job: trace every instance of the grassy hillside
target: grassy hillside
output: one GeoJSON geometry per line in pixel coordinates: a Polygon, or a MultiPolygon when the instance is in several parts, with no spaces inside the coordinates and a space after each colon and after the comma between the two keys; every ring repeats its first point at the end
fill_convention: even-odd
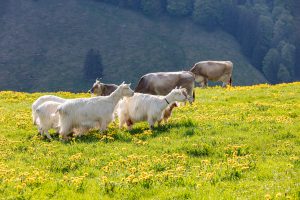
{"type": "Polygon", "coordinates": [[[200,27],[185,19],[175,19],[168,18],[150,19],[136,12],[98,2],[82,0],[66,0],[62,4],[60,0],[40,1],[6,0],[1,9],[0,24],[0,90],[37,91],[56,91],[60,90],[77,91],[86,91],[92,83],[83,79],[82,70],[85,56],[89,49],[93,48],[99,50],[102,56],[104,68],[104,77],[103,81],[108,82],[120,83],[124,80],[128,82],[136,83],[141,75],[149,72],[162,71],[171,71],[189,69],[196,61],[213,59],[222,60],[232,60],[234,64],[234,83],[245,85],[266,82],[265,78],[257,71],[241,53],[240,47],[233,37],[221,31],[207,32],[200,27]]]}
{"type": "MultiPolygon", "coordinates": [[[[300,197],[299,179],[300,175],[300,94],[300,83],[275,85],[261,85],[245,87],[196,89],[196,103],[176,109],[169,123],[150,131],[145,123],[136,124],[132,131],[120,130],[112,123],[106,135],[100,135],[95,131],[81,138],[64,144],[56,138],[50,142],[41,138],[32,124],[30,106],[34,100],[44,94],[36,93],[0,92],[0,199],[96,199],[243,199],[296,199],[300,197]]],[[[56,93],[56,95],[69,98],[89,96],[86,94],[56,93]]]]}

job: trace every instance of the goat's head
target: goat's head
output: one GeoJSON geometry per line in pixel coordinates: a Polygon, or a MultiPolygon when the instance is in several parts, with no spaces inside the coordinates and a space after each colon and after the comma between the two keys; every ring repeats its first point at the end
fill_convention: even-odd
{"type": "Polygon", "coordinates": [[[125,83],[124,81],[121,85],[120,84],[118,88],[122,91],[121,92],[122,96],[130,97],[134,95],[134,92],[130,87],[131,84],[125,84],[125,83]]]}
{"type": "Polygon", "coordinates": [[[172,97],[174,101],[184,102],[189,99],[188,98],[187,90],[184,88],[176,88],[172,90],[169,95],[172,96],[172,97]]]}

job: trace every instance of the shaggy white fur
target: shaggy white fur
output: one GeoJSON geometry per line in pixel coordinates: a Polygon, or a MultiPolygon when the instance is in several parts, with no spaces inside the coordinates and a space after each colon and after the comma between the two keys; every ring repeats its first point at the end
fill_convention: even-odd
{"type": "Polygon", "coordinates": [[[186,101],[189,97],[185,88],[181,88],[179,89],[173,89],[168,95],[164,96],[159,96],[139,93],[135,93],[133,97],[125,98],[119,103],[118,115],[119,117],[119,126],[121,129],[126,122],[128,129],[131,129],[131,127],[135,122],[144,121],[148,121],[151,130],[156,122],[162,120],[164,111],[168,106],[177,101],[182,102],[186,101]]]}
{"type": "Polygon", "coordinates": [[[89,130],[90,128],[99,127],[101,131],[106,130],[107,126],[113,119],[113,113],[116,106],[120,99],[124,97],[129,97],[133,96],[134,92],[130,89],[130,85],[122,83],[115,91],[108,96],[100,96],[89,98],[85,98],[73,99],[69,100],[62,104],[58,108],[59,116],[59,122],[60,130],[59,132],[63,139],[67,139],[69,134],[75,129],[84,130],[89,130]]]}
{"type": "Polygon", "coordinates": [[[58,106],[62,104],[61,103],[52,101],[47,101],[42,104],[36,109],[36,113],[38,117],[37,122],[37,126],[38,124],[40,134],[42,135],[46,134],[47,138],[50,139],[51,139],[51,137],[48,132],[49,129],[55,129],[58,133],[59,128],[58,127],[59,116],[58,113],[56,113],[58,106]]]}
{"type": "Polygon", "coordinates": [[[52,95],[45,95],[40,97],[32,104],[32,112],[33,124],[36,125],[37,123],[38,115],[37,117],[36,109],[42,104],[47,101],[51,101],[61,103],[63,103],[67,100],[60,97],[52,95]]]}

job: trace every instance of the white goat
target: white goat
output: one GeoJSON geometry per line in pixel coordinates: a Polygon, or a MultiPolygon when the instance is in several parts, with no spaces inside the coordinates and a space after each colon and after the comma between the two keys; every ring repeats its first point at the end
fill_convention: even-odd
{"type": "Polygon", "coordinates": [[[37,107],[36,111],[37,117],[38,117],[37,122],[39,129],[40,134],[43,135],[47,134],[46,135],[48,139],[52,139],[48,132],[49,129],[54,129],[58,132],[59,130],[58,125],[59,117],[58,113],[56,113],[58,106],[62,104],[61,103],[52,101],[47,101],[37,107]]]}
{"type": "Polygon", "coordinates": [[[44,95],[46,96],[42,96],[37,99],[32,105],[32,112],[33,124],[36,125],[37,125],[37,121],[38,117],[36,111],[37,108],[42,104],[47,101],[51,101],[56,102],[63,103],[67,100],[60,97],[52,95],[44,95]]]}
{"type": "Polygon", "coordinates": [[[186,101],[189,97],[188,98],[187,92],[185,88],[178,89],[173,89],[168,95],[164,96],[158,96],[147,94],[135,93],[133,97],[128,98],[124,98],[120,103],[118,112],[119,122],[119,127],[122,128],[125,122],[129,130],[131,127],[135,122],[144,121],[148,121],[151,130],[156,122],[162,120],[164,111],[168,106],[176,101],[182,102],[186,101]]]}
{"type": "Polygon", "coordinates": [[[113,117],[113,113],[116,106],[120,99],[125,96],[130,97],[134,95],[134,91],[130,89],[130,84],[126,84],[122,83],[115,91],[108,96],[101,96],[89,98],[82,98],[69,100],[58,107],[59,116],[59,122],[60,130],[59,132],[63,139],[67,139],[68,134],[72,132],[74,129],[85,130],[89,130],[90,128],[99,127],[101,131],[106,130],[108,124],[112,121],[113,117]]]}

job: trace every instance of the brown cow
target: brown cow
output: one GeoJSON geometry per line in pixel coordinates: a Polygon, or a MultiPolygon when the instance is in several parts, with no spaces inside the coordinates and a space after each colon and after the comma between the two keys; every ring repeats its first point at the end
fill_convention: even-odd
{"type": "Polygon", "coordinates": [[[116,90],[118,86],[114,84],[107,84],[101,83],[99,79],[96,79],[96,80],[92,87],[88,92],[92,94],[95,94],[97,96],[107,96],[111,94],[112,92],[116,90]]]}
{"type": "Polygon", "coordinates": [[[195,80],[200,83],[203,87],[208,85],[207,84],[208,80],[215,81],[219,81],[223,82],[223,86],[224,88],[227,84],[232,85],[232,77],[233,63],[230,61],[202,61],[195,64],[194,65],[190,70],[194,75],[195,73],[195,80]]]}
{"type": "Polygon", "coordinates": [[[178,72],[164,72],[150,73],[145,75],[141,77],[137,86],[135,89],[135,92],[150,94],[155,95],[167,95],[170,91],[176,87],[180,87],[185,88],[187,89],[187,93],[189,96],[189,102],[191,103],[193,102],[195,97],[193,89],[194,89],[194,84],[195,80],[194,76],[191,72],[187,71],[180,71],[178,72]]]}

